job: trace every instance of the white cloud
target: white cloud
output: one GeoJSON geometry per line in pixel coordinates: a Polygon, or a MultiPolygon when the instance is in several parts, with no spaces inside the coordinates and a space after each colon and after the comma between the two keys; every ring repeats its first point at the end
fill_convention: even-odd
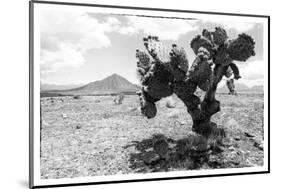
{"type": "Polygon", "coordinates": [[[222,25],[227,29],[234,29],[238,32],[240,33],[249,31],[250,30],[255,26],[255,23],[251,22],[247,22],[227,21],[228,22],[223,22],[222,25]]]}
{"type": "Polygon", "coordinates": [[[264,74],[264,69],[266,65],[266,62],[259,60],[255,60],[257,61],[251,61],[243,63],[239,63],[237,64],[240,70],[241,74],[244,78],[251,79],[262,79],[264,74]]]}
{"type": "Polygon", "coordinates": [[[253,29],[256,24],[257,23],[251,22],[244,22],[233,20],[214,20],[206,18],[207,19],[202,20],[203,23],[212,23],[223,27],[227,30],[233,29],[240,33],[246,32],[252,29],[253,29]]]}
{"type": "Polygon", "coordinates": [[[240,72],[240,74],[242,77],[239,81],[248,85],[249,86],[259,85],[263,85],[264,77],[264,72],[266,64],[266,62],[259,60],[254,60],[256,61],[251,61],[243,63],[237,64],[239,68],[240,72]]]}
{"type": "Polygon", "coordinates": [[[83,65],[86,62],[84,57],[86,50],[104,48],[111,46],[111,42],[108,36],[108,33],[113,32],[117,32],[125,35],[139,33],[137,32],[142,32],[148,35],[155,35],[159,36],[161,40],[177,40],[179,36],[186,33],[197,29],[199,27],[195,25],[195,21],[178,20],[172,19],[170,20],[157,18],[135,17],[129,16],[126,25],[122,25],[120,21],[115,17],[109,17],[103,21],[98,20],[94,17],[86,13],[50,10],[42,10],[41,13],[40,23],[41,45],[41,58],[40,62],[41,66],[41,73],[44,74],[52,72],[57,72],[64,71],[71,68],[76,68],[83,65]]]}
{"type": "MultiPolygon", "coordinates": [[[[243,77],[237,81],[234,82],[236,83],[241,83],[245,84],[250,87],[252,87],[258,85],[263,85],[264,83],[264,67],[266,66],[266,62],[257,60],[255,61],[250,61],[243,63],[238,63],[237,65],[239,69],[240,73],[240,75],[243,77]]],[[[227,79],[224,76],[222,80],[219,84],[218,87],[219,88],[225,85],[227,79]]]]}
{"type": "Polygon", "coordinates": [[[81,52],[78,51],[69,45],[69,44],[68,44],[63,43],[59,44],[58,50],[54,51],[42,50],[41,53],[41,63],[40,67],[41,71],[42,74],[51,72],[55,72],[59,70],[63,70],[69,68],[74,68],[83,65],[85,60],[81,52]]]}
{"type": "Polygon", "coordinates": [[[178,39],[180,35],[188,33],[188,32],[196,30],[199,26],[195,25],[196,21],[191,21],[175,19],[150,18],[146,17],[142,17],[128,16],[128,25],[125,27],[120,28],[119,32],[123,34],[134,34],[138,32],[142,32],[148,35],[154,35],[158,36],[161,40],[176,40],[178,39]]]}
{"type": "Polygon", "coordinates": [[[81,66],[85,61],[83,56],[86,51],[95,48],[102,48],[110,46],[111,44],[110,40],[106,34],[115,30],[121,24],[115,17],[109,17],[105,22],[101,22],[85,13],[69,12],[59,11],[45,10],[41,12],[40,26],[41,38],[41,61],[40,61],[42,73],[53,72],[64,70],[68,68],[77,67],[81,66]]]}
{"type": "Polygon", "coordinates": [[[245,84],[250,87],[257,86],[264,86],[264,79],[257,79],[253,80],[243,79],[243,78],[237,81],[239,82],[236,83],[241,83],[245,84]]]}

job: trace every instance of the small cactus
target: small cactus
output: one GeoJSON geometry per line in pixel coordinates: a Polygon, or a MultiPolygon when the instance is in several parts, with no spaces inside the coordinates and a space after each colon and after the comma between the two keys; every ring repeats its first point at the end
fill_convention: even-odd
{"type": "Polygon", "coordinates": [[[229,94],[232,95],[237,95],[237,93],[235,89],[234,79],[230,78],[232,79],[227,80],[226,83],[227,86],[229,90],[229,94]]]}
{"type": "Polygon", "coordinates": [[[115,100],[113,100],[116,105],[118,105],[122,104],[122,103],[124,99],[124,94],[119,94],[113,99],[115,100]]]}

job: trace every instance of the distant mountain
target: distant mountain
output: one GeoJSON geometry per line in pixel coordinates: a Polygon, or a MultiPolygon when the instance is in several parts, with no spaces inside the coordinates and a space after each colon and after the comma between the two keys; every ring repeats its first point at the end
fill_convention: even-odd
{"type": "Polygon", "coordinates": [[[67,90],[80,87],[86,84],[77,84],[61,85],[52,84],[44,83],[40,83],[40,90],[43,91],[58,90],[67,90]]]}
{"type": "MultiPolygon", "coordinates": [[[[241,83],[235,83],[235,89],[239,94],[239,92],[244,93],[263,93],[263,86],[256,86],[250,87],[245,84],[241,83]]],[[[217,92],[220,93],[228,93],[229,91],[226,85],[221,86],[223,87],[217,89],[217,92]]]]}
{"type": "Polygon", "coordinates": [[[117,74],[112,74],[112,75],[102,80],[97,81],[88,83],[89,84],[73,89],[67,91],[70,92],[85,94],[112,94],[124,92],[124,93],[129,92],[136,92],[138,89],[138,87],[127,80],[121,76],[117,74]]]}
{"type": "MultiPolygon", "coordinates": [[[[235,83],[235,90],[239,91],[243,90],[242,91],[251,89],[246,85],[241,83],[235,83]]],[[[228,93],[229,91],[227,85],[226,84],[224,85],[220,88],[218,88],[217,92],[228,93]]]]}
{"type": "Polygon", "coordinates": [[[254,90],[263,91],[264,90],[263,86],[254,86],[250,89],[254,90]]]}
{"type": "Polygon", "coordinates": [[[61,95],[104,95],[122,93],[131,94],[135,94],[135,92],[140,89],[139,88],[138,86],[133,84],[126,79],[121,76],[117,74],[112,74],[112,75],[102,80],[91,82],[87,84],[76,88],[64,90],[56,90],[44,91],[44,93],[55,93],[61,95]]]}

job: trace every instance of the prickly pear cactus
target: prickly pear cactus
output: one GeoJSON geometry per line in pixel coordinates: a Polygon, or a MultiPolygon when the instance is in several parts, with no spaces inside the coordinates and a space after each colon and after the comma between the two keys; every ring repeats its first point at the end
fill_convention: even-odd
{"type": "MultiPolygon", "coordinates": [[[[190,67],[185,50],[173,44],[169,53],[160,41],[158,37],[154,36],[150,36],[143,38],[145,51],[137,50],[136,55],[138,60],[137,64],[137,68],[140,78],[142,89],[137,93],[140,99],[141,111],[147,118],[152,118],[156,116],[157,110],[155,103],[162,98],[175,94],[183,101],[187,108],[188,113],[190,114],[193,120],[192,130],[203,135],[207,135],[216,129],[216,124],[211,121],[211,117],[220,110],[220,103],[215,97],[217,86],[224,76],[230,78],[233,74],[235,79],[241,78],[238,67],[233,61],[245,61],[250,57],[255,55],[254,49],[255,43],[253,38],[246,34],[239,34],[236,39],[229,39],[226,31],[220,27],[216,27],[214,31],[203,30],[201,35],[197,35],[191,41],[190,45],[196,56],[190,67]],[[195,94],[197,87],[205,91],[205,96],[202,102],[195,94]]],[[[224,132],[219,129],[218,132],[224,132]]]]}
{"type": "Polygon", "coordinates": [[[232,78],[228,80],[227,79],[226,84],[229,90],[229,94],[232,95],[237,95],[237,93],[235,89],[234,79],[232,78]]]}

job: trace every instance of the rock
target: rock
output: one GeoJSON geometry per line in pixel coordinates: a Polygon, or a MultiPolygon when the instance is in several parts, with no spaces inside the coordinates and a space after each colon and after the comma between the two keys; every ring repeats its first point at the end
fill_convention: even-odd
{"type": "Polygon", "coordinates": [[[254,147],[258,148],[259,150],[263,150],[263,145],[255,141],[254,143],[254,147]]]}
{"type": "Polygon", "coordinates": [[[76,129],[81,129],[82,127],[82,126],[78,124],[77,126],[76,124],[76,129]]]}
{"type": "Polygon", "coordinates": [[[179,115],[181,112],[175,109],[173,109],[168,115],[167,117],[169,118],[173,118],[178,119],[179,117],[179,115]]]}
{"type": "Polygon", "coordinates": [[[145,149],[146,152],[152,152],[153,150],[152,146],[151,148],[145,149]]]}
{"type": "Polygon", "coordinates": [[[128,110],[130,111],[135,111],[139,109],[137,107],[133,107],[128,110]]]}
{"type": "Polygon", "coordinates": [[[240,150],[241,155],[242,154],[245,154],[246,152],[242,150],[240,150]]]}
{"type": "Polygon", "coordinates": [[[246,165],[251,167],[255,167],[256,165],[254,163],[247,159],[246,161],[246,165]]]}
{"type": "Polygon", "coordinates": [[[241,137],[239,136],[237,136],[233,138],[237,141],[241,140],[241,137]]]}
{"type": "Polygon", "coordinates": [[[43,119],[42,124],[42,125],[47,126],[49,126],[49,124],[45,121],[43,119]]]}
{"type": "Polygon", "coordinates": [[[246,137],[253,138],[255,136],[253,135],[252,135],[246,132],[244,132],[244,134],[246,137]]]}
{"type": "Polygon", "coordinates": [[[232,146],[231,145],[228,149],[231,151],[235,151],[235,148],[232,146]]]}
{"type": "Polygon", "coordinates": [[[67,117],[67,116],[64,112],[62,115],[63,120],[64,119],[68,118],[67,117]]]}
{"type": "Polygon", "coordinates": [[[77,95],[73,96],[73,99],[81,99],[81,96],[77,95]]]}
{"type": "Polygon", "coordinates": [[[210,155],[209,158],[209,162],[216,162],[218,158],[214,155],[210,155]]]}
{"type": "Polygon", "coordinates": [[[178,121],[180,125],[185,125],[188,124],[184,121],[178,121]]]}
{"type": "Polygon", "coordinates": [[[179,116],[176,114],[172,113],[168,115],[168,118],[173,118],[177,119],[179,116]]]}
{"type": "Polygon", "coordinates": [[[166,105],[167,108],[175,108],[176,107],[176,103],[175,102],[172,98],[168,98],[165,105],[166,105]]]}

